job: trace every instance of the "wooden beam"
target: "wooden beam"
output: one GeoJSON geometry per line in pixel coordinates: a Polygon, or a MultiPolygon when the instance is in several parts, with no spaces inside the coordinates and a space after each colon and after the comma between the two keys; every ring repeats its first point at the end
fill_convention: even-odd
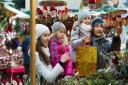
{"type": "Polygon", "coordinates": [[[30,0],[30,18],[31,16],[30,21],[30,85],[36,85],[36,81],[35,72],[35,23],[36,9],[36,0],[30,0]]]}

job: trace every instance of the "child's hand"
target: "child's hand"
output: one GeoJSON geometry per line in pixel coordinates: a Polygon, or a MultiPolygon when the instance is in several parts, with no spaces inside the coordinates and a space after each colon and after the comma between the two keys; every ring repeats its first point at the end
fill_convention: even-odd
{"type": "Polygon", "coordinates": [[[89,38],[90,37],[86,36],[83,38],[83,42],[85,45],[89,45],[90,41],[89,42],[89,38]]]}
{"type": "Polygon", "coordinates": [[[67,45],[68,44],[68,40],[66,35],[65,34],[62,42],[63,46],[67,45]]]}
{"type": "Polygon", "coordinates": [[[120,36],[120,35],[122,32],[122,28],[119,26],[117,26],[115,30],[115,36],[120,36]]]}
{"type": "Polygon", "coordinates": [[[70,59],[69,53],[66,52],[66,53],[62,55],[60,61],[64,63],[70,59]]]}

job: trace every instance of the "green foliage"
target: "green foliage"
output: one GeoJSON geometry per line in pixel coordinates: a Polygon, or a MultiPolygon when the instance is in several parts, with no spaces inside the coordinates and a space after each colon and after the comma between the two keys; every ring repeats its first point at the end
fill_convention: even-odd
{"type": "Polygon", "coordinates": [[[88,76],[84,77],[77,77],[79,76],[70,77],[69,79],[65,78],[64,79],[59,81],[58,85],[127,85],[128,83],[128,53],[127,51],[125,52],[111,52],[109,55],[105,56],[110,58],[107,58],[111,61],[108,63],[113,63],[112,65],[113,65],[113,68],[108,67],[107,69],[101,69],[94,73],[88,76]],[[116,57],[120,58],[119,59],[118,58],[116,62],[118,63],[114,63],[115,62],[116,59],[115,58],[114,62],[113,61],[113,57],[114,58],[116,57]]]}
{"type": "Polygon", "coordinates": [[[96,77],[97,78],[92,77],[94,78],[81,77],[83,78],[76,77],[72,77],[68,79],[59,80],[58,83],[57,81],[55,85],[126,85],[128,82],[128,81],[124,80],[117,80],[112,77],[110,77],[110,73],[108,77],[107,74],[104,74],[105,78],[102,76],[102,78],[98,76],[104,75],[99,73],[96,77]]]}
{"type": "Polygon", "coordinates": [[[4,20],[0,20],[1,21],[0,26],[0,30],[3,29],[6,24],[6,20],[7,18],[2,19],[4,20]]]}

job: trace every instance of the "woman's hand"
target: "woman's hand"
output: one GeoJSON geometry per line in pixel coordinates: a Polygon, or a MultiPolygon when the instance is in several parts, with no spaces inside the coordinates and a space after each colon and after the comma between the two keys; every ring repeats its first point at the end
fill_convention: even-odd
{"type": "Polygon", "coordinates": [[[69,53],[66,52],[66,53],[62,55],[60,61],[64,63],[70,59],[72,58],[69,57],[69,53]]]}

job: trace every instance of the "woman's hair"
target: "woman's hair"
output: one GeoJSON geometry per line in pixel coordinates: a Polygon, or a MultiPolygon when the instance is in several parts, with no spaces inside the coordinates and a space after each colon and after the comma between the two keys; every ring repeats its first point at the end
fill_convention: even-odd
{"type": "Polygon", "coordinates": [[[50,63],[50,61],[43,50],[42,49],[43,43],[42,45],[41,39],[41,35],[37,40],[36,46],[36,50],[39,54],[39,56],[42,62],[45,62],[46,65],[49,65],[50,63]]]}

